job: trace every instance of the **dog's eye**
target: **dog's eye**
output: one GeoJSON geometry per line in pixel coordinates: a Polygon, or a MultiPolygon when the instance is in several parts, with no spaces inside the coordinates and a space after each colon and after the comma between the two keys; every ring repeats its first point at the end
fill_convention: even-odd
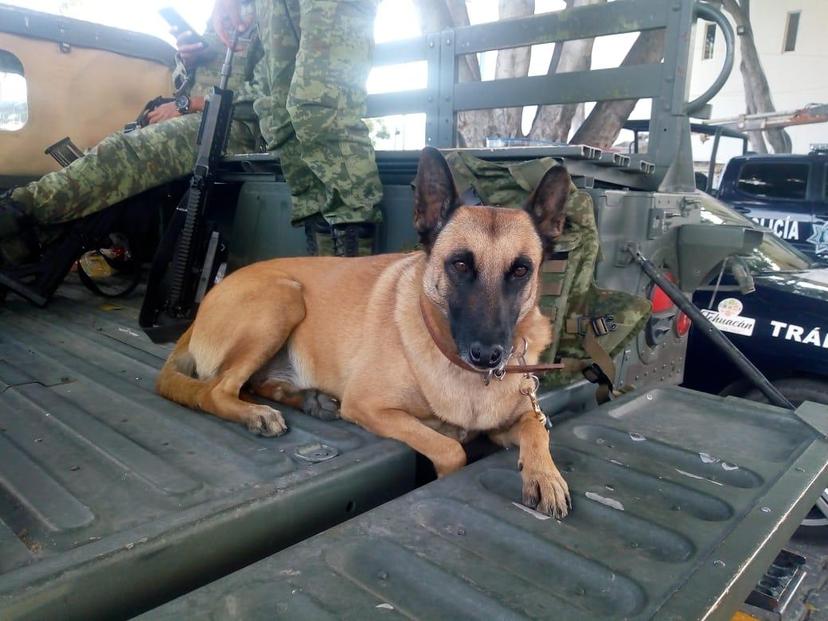
{"type": "Polygon", "coordinates": [[[523,278],[528,274],[529,270],[527,266],[521,265],[517,265],[512,271],[511,275],[515,278],[523,278]]]}
{"type": "Polygon", "coordinates": [[[453,261],[453,266],[456,271],[460,273],[465,273],[469,271],[469,266],[467,262],[461,260],[453,261]]]}

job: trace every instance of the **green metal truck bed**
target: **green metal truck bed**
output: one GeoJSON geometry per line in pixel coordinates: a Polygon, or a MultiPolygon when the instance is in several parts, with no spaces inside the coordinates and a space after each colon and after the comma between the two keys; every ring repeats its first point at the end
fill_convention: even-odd
{"type": "Polygon", "coordinates": [[[823,434],[825,411],[808,404],[794,412],[672,388],[632,395],[555,425],[552,451],[573,492],[573,511],[560,522],[519,505],[521,484],[514,450],[494,455],[178,599],[141,617],[148,620],[210,618],[363,619],[400,617],[422,619],[665,619],[730,618],[826,484],[827,446],[823,434]]]}
{"type": "Polygon", "coordinates": [[[107,304],[77,288],[66,286],[45,311],[10,297],[0,308],[0,619],[23,619],[124,617],[152,607],[405,492],[414,487],[415,454],[399,443],[381,440],[345,422],[326,423],[288,410],[289,433],[278,439],[258,438],[243,428],[169,403],[154,393],[154,379],[170,347],[154,346],[137,327],[138,296],[128,303],[107,304]]]}

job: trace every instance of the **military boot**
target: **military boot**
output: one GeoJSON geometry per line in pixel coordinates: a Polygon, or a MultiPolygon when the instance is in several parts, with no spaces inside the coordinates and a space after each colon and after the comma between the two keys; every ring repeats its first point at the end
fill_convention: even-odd
{"type": "Polygon", "coordinates": [[[22,263],[37,255],[38,241],[33,218],[25,213],[23,206],[11,198],[11,190],[0,194],[0,265],[14,265],[22,263]]]}
{"type": "Polygon", "coordinates": [[[23,208],[18,202],[12,199],[12,189],[0,194],[0,240],[18,235],[24,227],[27,217],[23,208]]]}
{"type": "Polygon", "coordinates": [[[333,234],[336,256],[348,257],[367,256],[374,254],[375,231],[376,226],[371,223],[348,223],[344,224],[338,224],[333,226],[333,234]]]}
{"type": "Polygon", "coordinates": [[[309,256],[335,256],[335,246],[332,231],[330,226],[320,214],[316,214],[304,219],[304,227],[305,231],[307,252],[309,256]]]}

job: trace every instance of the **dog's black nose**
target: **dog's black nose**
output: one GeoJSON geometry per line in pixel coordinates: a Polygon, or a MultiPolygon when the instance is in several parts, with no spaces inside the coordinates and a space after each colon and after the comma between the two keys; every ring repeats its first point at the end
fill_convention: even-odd
{"type": "Polygon", "coordinates": [[[487,346],[475,341],[470,347],[469,353],[472,364],[494,368],[498,366],[502,360],[504,351],[503,347],[499,345],[487,346]]]}

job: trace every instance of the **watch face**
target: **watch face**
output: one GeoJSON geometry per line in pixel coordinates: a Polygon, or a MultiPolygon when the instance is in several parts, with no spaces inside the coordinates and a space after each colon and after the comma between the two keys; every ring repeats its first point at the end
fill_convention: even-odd
{"type": "Polygon", "coordinates": [[[185,95],[181,95],[176,98],[175,103],[176,107],[179,112],[183,114],[189,112],[190,99],[185,95]]]}

